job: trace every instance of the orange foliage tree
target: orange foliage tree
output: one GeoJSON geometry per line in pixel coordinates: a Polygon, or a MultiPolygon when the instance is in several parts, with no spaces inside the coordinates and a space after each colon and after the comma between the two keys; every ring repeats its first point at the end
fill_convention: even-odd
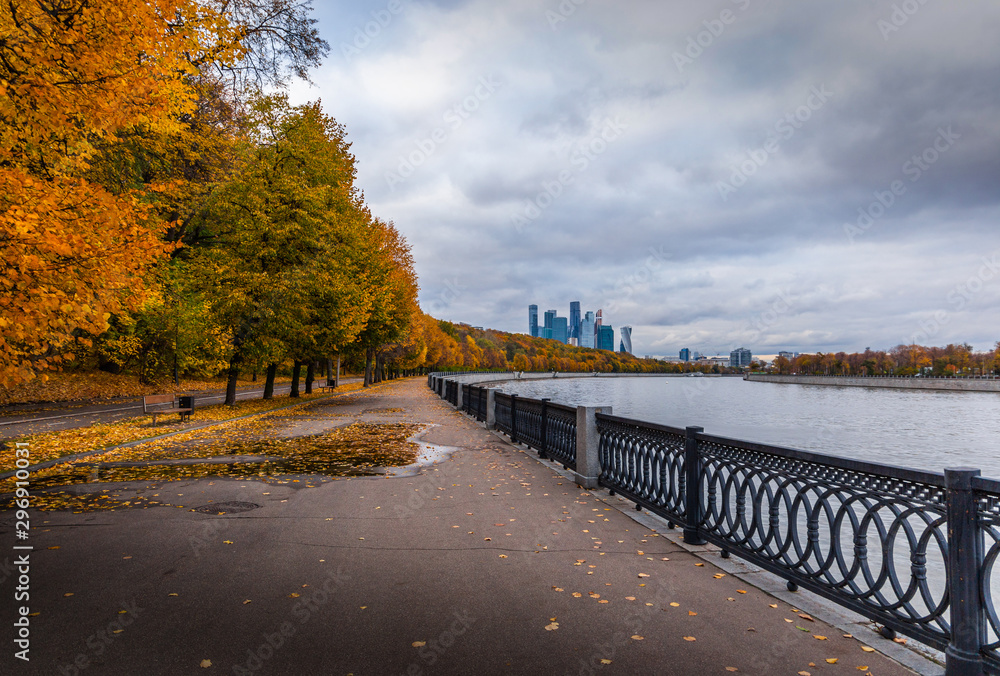
{"type": "Polygon", "coordinates": [[[155,184],[145,192],[130,190],[115,193],[85,176],[98,146],[135,127],[169,132],[192,106],[193,96],[185,80],[196,72],[191,57],[235,60],[241,57],[238,29],[231,28],[221,14],[187,0],[74,0],[56,3],[33,0],[11,0],[0,9],[0,342],[0,386],[14,385],[59,362],[78,336],[105,331],[111,314],[138,307],[145,294],[147,268],[170,249],[160,240],[165,224],[148,209],[155,184]]]}

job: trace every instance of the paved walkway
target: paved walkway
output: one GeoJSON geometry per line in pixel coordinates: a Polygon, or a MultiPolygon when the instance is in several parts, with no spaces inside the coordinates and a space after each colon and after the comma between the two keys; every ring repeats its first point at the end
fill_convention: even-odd
{"type": "MultiPolygon", "coordinates": [[[[134,486],[137,493],[155,492],[183,509],[165,507],[85,513],[32,513],[30,592],[31,662],[15,661],[10,640],[15,577],[3,562],[13,543],[13,513],[0,513],[0,621],[5,627],[0,671],[6,674],[286,674],[290,675],[557,674],[849,674],[900,675],[913,673],[832,626],[799,617],[793,607],[734,577],[635,520],[604,491],[588,492],[438,400],[419,378],[386,385],[329,410],[339,417],[431,423],[424,440],[453,448],[455,452],[414,476],[344,478],[309,489],[296,482],[278,485],[216,478],[134,486]],[[188,510],[226,500],[262,505],[250,511],[217,516],[188,510]]],[[[319,413],[301,421],[312,430],[322,426],[319,413]]]]}

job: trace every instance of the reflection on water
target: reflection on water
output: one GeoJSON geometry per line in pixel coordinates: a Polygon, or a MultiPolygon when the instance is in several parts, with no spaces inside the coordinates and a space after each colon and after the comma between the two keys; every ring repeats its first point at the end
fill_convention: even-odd
{"type": "Polygon", "coordinates": [[[556,402],[572,405],[612,405],[617,415],[679,427],[694,425],[704,427],[707,433],[782,446],[805,449],[833,455],[939,472],[946,467],[969,466],[980,468],[984,476],[1000,477],[1000,393],[928,391],[776,384],[744,381],[739,378],[720,377],[610,378],[592,377],[505,383],[502,390],[534,398],[549,397],[556,402]]]}

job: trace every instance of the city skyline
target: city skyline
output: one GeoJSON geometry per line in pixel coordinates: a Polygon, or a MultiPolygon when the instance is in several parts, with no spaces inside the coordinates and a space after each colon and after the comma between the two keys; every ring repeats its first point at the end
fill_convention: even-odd
{"type": "Polygon", "coordinates": [[[358,163],[358,185],[375,212],[394,221],[413,247],[423,310],[441,319],[522,332],[524,307],[540,286],[556,297],[578,296],[632,323],[636,353],[674,354],[684,344],[723,354],[745,343],[760,351],[837,352],[914,342],[937,345],[963,341],[985,350],[999,338],[992,318],[1000,314],[1000,245],[994,225],[1000,218],[1000,95],[988,84],[1000,67],[1000,5],[982,0],[953,3],[917,3],[915,13],[893,19],[893,2],[802,4],[790,0],[687,3],[590,2],[578,4],[432,0],[399,4],[397,13],[359,1],[317,6],[318,31],[331,44],[331,57],[311,76],[315,86],[292,84],[292,102],[320,99],[346,130],[358,163]]]}

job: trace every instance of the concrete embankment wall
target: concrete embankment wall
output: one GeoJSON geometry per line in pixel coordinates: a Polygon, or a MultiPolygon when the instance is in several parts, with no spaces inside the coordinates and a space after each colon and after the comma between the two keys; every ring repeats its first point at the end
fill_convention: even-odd
{"type": "Polygon", "coordinates": [[[956,378],[939,378],[846,377],[796,375],[746,374],[745,379],[749,381],[789,384],[906,389],[961,391],[1000,392],[1000,380],[988,380],[956,378]]]}

